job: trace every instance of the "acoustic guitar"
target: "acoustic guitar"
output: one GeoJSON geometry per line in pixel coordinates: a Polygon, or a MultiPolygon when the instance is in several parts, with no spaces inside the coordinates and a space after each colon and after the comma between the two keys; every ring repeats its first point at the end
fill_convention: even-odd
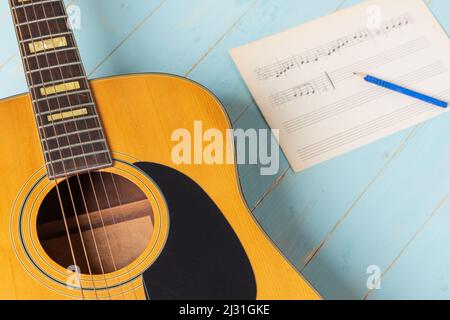
{"type": "Polygon", "coordinates": [[[215,128],[225,135],[231,124],[219,101],[205,88],[187,79],[163,74],[141,74],[102,79],[88,82],[63,2],[59,0],[9,0],[28,87],[29,93],[0,101],[1,158],[0,209],[0,299],[314,299],[319,298],[316,293],[274,246],[250,213],[242,196],[235,164],[175,164],[172,160],[173,142],[170,137],[176,129],[185,128],[193,134],[193,123],[200,120],[204,129],[215,128]]]}

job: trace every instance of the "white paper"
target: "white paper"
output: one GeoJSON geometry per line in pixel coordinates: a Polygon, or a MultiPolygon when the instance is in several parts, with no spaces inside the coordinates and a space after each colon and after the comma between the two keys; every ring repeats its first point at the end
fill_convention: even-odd
{"type": "Polygon", "coordinates": [[[405,96],[370,84],[352,73],[363,72],[399,84],[446,101],[450,101],[450,43],[446,34],[422,0],[372,0],[352,7],[265,39],[231,50],[231,55],[270,127],[280,130],[279,142],[292,167],[296,172],[300,171],[448,111],[405,96]]]}

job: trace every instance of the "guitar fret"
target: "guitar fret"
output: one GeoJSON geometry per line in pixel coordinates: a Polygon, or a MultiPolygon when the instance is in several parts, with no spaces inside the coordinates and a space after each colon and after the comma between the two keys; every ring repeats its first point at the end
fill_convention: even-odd
{"type": "Polygon", "coordinates": [[[30,93],[48,174],[50,179],[101,168],[111,166],[112,160],[90,88],[88,80],[81,62],[75,38],[68,25],[68,17],[63,0],[11,0],[10,4],[22,59],[26,74],[26,78],[30,93]]]}
{"type": "Polygon", "coordinates": [[[48,35],[36,37],[31,38],[22,40],[19,40],[20,45],[21,44],[25,44],[29,42],[45,40],[45,39],[56,38],[64,36],[68,36],[72,34],[73,33],[69,31],[67,32],[57,33],[53,34],[50,36],[48,35]]]}
{"type": "Polygon", "coordinates": [[[12,6],[13,9],[19,9],[29,7],[37,4],[41,5],[49,3],[60,3],[59,0],[45,0],[43,1],[42,1],[35,3],[32,2],[23,4],[21,5],[12,6]]]}
{"type": "Polygon", "coordinates": [[[79,65],[81,68],[81,63],[79,62],[73,62],[69,63],[62,64],[56,65],[54,65],[47,67],[37,69],[28,71],[25,72],[28,74],[30,74],[38,72],[47,71],[54,69],[67,67],[79,65]]]}
{"type": "Polygon", "coordinates": [[[42,143],[43,142],[46,142],[62,138],[66,138],[73,135],[78,135],[86,133],[90,133],[98,131],[103,132],[102,129],[103,128],[98,127],[97,128],[93,128],[82,130],[76,131],[78,132],[73,132],[55,135],[55,136],[41,138],[42,143]]]}
{"type": "Polygon", "coordinates": [[[62,125],[67,124],[73,122],[87,120],[98,118],[98,115],[93,115],[95,116],[79,117],[75,117],[71,119],[66,120],[56,121],[46,125],[42,126],[38,126],[39,129],[44,129],[56,126],[57,125],[62,125]]]}
{"type": "Polygon", "coordinates": [[[33,1],[26,1],[28,5],[18,5],[13,8],[13,12],[16,17],[15,25],[19,28],[23,27],[27,28],[29,27],[33,28],[36,22],[40,23],[41,22],[44,24],[57,22],[59,20],[45,20],[46,18],[55,17],[53,18],[67,16],[65,13],[65,9],[59,5],[57,1],[52,2],[40,1],[39,2],[33,1]]]}
{"type": "Polygon", "coordinates": [[[109,153],[109,150],[104,150],[100,151],[97,151],[88,153],[84,153],[79,155],[68,157],[61,159],[55,160],[57,161],[46,162],[47,165],[56,164],[61,162],[73,160],[85,157],[92,156],[109,153]]]}
{"type": "Polygon", "coordinates": [[[77,48],[75,47],[66,47],[68,48],[57,49],[53,49],[42,52],[35,53],[33,54],[24,55],[22,58],[24,59],[28,59],[37,57],[45,55],[47,55],[50,53],[58,53],[66,51],[77,50],[77,48]]]}
{"type": "Polygon", "coordinates": [[[86,93],[90,94],[92,92],[89,90],[80,90],[76,91],[71,91],[68,93],[54,94],[56,95],[47,96],[42,98],[31,100],[34,102],[41,102],[53,99],[64,97],[67,95],[80,94],[86,93]]]}
{"type": "Polygon", "coordinates": [[[65,150],[72,148],[85,146],[94,144],[103,143],[106,145],[106,140],[104,139],[98,139],[100,140],[95,140],[87,142],[78,143],[76,144],[72,144],[58,148],[47,150],[43,151],[47,154],[54,152],[57,152],[65,150]]]}
{"type": "Polygon", "coordinates": [[[36,107],[35,112],[54,112],[61,109],[66,108],[71,108],[79,105],[81,106],[95,103],[92,98],[91,94],[77,94],[67,93],[69,94],[58,96],[60,97],[53,98],[53,96],[49,96],[48,99],[43,100],[39,102],[33,102],[33,105],[36,107]]]}
{"type": "Polygon", "coordinates": [[[66,107],[62,108],[58,108],[55,110],[48,110],[50,111],[40,112],[36,113],[36,117],[43,117],[52,114],[56,112],[62,113],[63,112],[69,111],[76,110],[80,108],[86,108],[93,107],[96,105],[93,103],[82,103],[84,104],[79,104],[66,107]]]}
{"type": "Polygon", "coordinates": [[[30,85],[29,87],[30,89],[34,89],[47,86],[53,86],[57,85],[62,84],[73,82],[79,80],[86,80],[86,77],[84,76],[79,76],[77,77],[67,78],[63,79],[64,81],[65,82],[55,81],[49,81],[35,85],[30,85]]]}
{"type": "MultiPolygon", "coordinates": [[[[104,155],[106,155],[109,160],[109,162],[103,164],[93,165],[89,165],[88,169],[90,169],[88,171],[95,170],[106,168],[111,166],[112,165],[112,161],[109,156],[109,153],[105,153],[104,155]]],[[[67,174],[62,171],[62,173],[56,174],[49,173],[49,177],[52,179],[64,178],[67,174]]],[[[87,170],[86,166],[82,168],[73,170],[70,171],[71,175],[74,175],[85,172],[87,171],[87,170]]],[[[53,171],[49,164],[47,164],[48,168],[49,168],[49,172],[53,171]]]]}
{"type": "Polygon", "coordinates": [[[91,153],[109,150],[105,140],[100,140],[97,142],[93,141],[74,144],[70,144],[62,146],[56,146],[48,152],[45,152],[45,158],[47,162],[60,160],[65,159],[71,159],[79,156],[83,158],[85,154],[87,159],[91,153]]]}
{"type": "Polygon", "coordinates": [[[50,17],[42,19],[38,19],[30,21],[18,23],[19,24],[14,24],[18,27],[23,26],[28,26],[31,24],[37,23],[50,21],[60,19],[65,19],[69,18],[65,15],[62,16],[50,17]]]}

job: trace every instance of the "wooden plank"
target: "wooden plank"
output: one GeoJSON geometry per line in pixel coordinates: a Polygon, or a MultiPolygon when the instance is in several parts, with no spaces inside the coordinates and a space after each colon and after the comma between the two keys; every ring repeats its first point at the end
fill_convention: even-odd
{"type": "Polygon", "coordinates": [[[234,122],[245,108],[252,104],[252,98],[229,55],[229,49],[235,47],[254,41],[314,19],[326,14],[328,14],[339,8],[341,1],[323,1],[317,2],[313,5],[305,5],[305,1],[283,1],[259,1],[252,10],[247,13],[235,27],[211,52],[203,61],[199,66],[190,72],[189,77],[203,84],[216,93],[226,107],[230,117],[234,122]]]}
{"type": "Polygon", "coordinates": [[[252,4],[255,0],[235,1],[219,1],[197,0],[192,1],[170,0],[165,2],[155,14],[138,29],[128,36],[127,40],[111,54],[108,58],[95,72],[92,76],[96,77],[114,74],[140,72],[163,72],[183,75],[202,58],[214,44],[252,4]]]}
{"type": "MultiPolygon", "coordinates": [[[[241,180],[248,203],[255,208],[255,215],[277,244],[326,298],[361,298],[367,295],[366,269],[369,264],[379,265],[386,275],[382,283],[382,290],[371,293],[367,298],[418,297],[446,297],[449,279],[447,268],[450,264],[450,257],[442,254],[449,239],[445,232],[448,223],[446,198],[448,191],[446,166],[449,156],[443,147],[448,125],[449,117],[441,117],[416,130],[407,130],[297,175],[291,172],[283,155],[280,156],[280,170],[277,176],[260,176],[258,166],[240,166],[241,180]],[[419,277],[416,288],[410,280],[419,277]]],[[[228,55],[229,48],[252,41],[326,14],[342,6],[348,6],[360,0],[331,0],[314,2],[291,0],[276,1],[248,0],[243,1],[177,0],[156,1],[140,0],[76,0],[83,13],[83,28],[75,31],[88,71],[93,77],[132,72],[159,71],[186,74],[213,90],[225,105],[237,128],[268,128],[265,123],[228,55]]],[[[0,97],[6,97],[26,90],[12,27],[6,1],[0,2],[0,27],[5,31],[0,37],[3,45],[0,54],[0,97]]],[[[450,12],[447,0],[432,0],[430,6],[445,28],[450,32],[450,12]]]]}
{"type": "MultiPolygon", "coordinates": [[[[77,31],[77,37],[82,55],[89,73],[95,70],[93,77],[122,73],[137,72],[152,70],[182,74],[193,70],[196,75],[210,74],[209,79],[195,79],[210,87],[214,87],[212,82],[220,78],[220,73],[227,81],[228,74],[233,75],[228,83],[239,83],[239,94],[231,95],[242,102],[241,95],[245,95],[248,102],[252,101],[247,91],[229,58],[228,53],[229,46],[244,43],[248,39],[242,39],[241,32],[236,33],[217,44],[216,38],[226,34],[233,25],[256,2],[255,8],[252,8],[250,18],[239,25],[240,30],[246,28],[250,31],[256,28],[258,22],[266,27],[258,30],[261,35],[248,34],[252,40],[320,16],[337,8],[341,1],[328,1],[316,6],[308,6],[305,11],[304,4],[296,1],[286,1],[284,5],[277,3],[261,1],[257,2],[249,1],[236,3],[224,2],[219,6],[210,1],[200,1],[194,4],[174,1],[163,5],[152,19],[144,24],[135,17],[143,16],[139,12],[151,13],[153,8],[158,5],[155,0],[152,6],[143,8],[141,3],[149,3],[145,1],[126,2],[126,7],[115,3],[112,7],[106,0],[95,1],[77,0],[76,4],[80,6],[83,14],[83,28],[77,31]],[[183,15],[198,15],[199,19],[195,21],[194,28],[190,29],[176,28],[167,23],[167,29],[158,27],[168,21],[181,21],[183,15]],[[204,55],[210,52],[207,58],[220,52],[220,60],[226,60],[226,64],[220,62],[214,67],[204,59],[204,55]],[[192,50],[185,50],[186,47],[194,47],[199,49],[197,58],[202,62],[200,66],[207,66],[199,71],[193,68],[199,62],[194,59],[192,50]],[[223,23],[214,35],[211,29],[210,22],[220,16],[223,23]],[[125,16],[124,22],[119,29],[113,26],[125,16]],[[96,19],[97,12],[105,12],[103,19],[96,19]],[[200,38],[205,38],[203,46],[197,43],[200,38]],[[165,39],[183,39],[185,43],[165,39]],[[228,12],[228,21],[223,16],[222,12],[228,12]],[[138,56],[130,59],[130,52],[134,53],[138,56]],[[172,52],[172,54],[160,54],[160,52],[172,52]],[[95,30],[85,34],[84,30],[95,30]],[[154,39],[148,40],[149,33],[154,39]],[[100,48],[95,50],[90,50],[91,47],[100,48]],[[151,32],[157,28],[159,32],[151,32]],[[196,11],[202,9],[201,14],[196,11]],[[208,28],[208,33],[203,32],[208,28]],[[100,64],[106,59],[105,64],[100,64]],[[301,11],[302,15],[297,14],[301,11]]],[[[255,183],[250,180],[249,187],[244,186],[249,203],[252,207],[274,180],[269,177],[262,177],[261,181],[266,183],[255,183]]],[[[218,87],[216,92],[227,107],[232,119],[237,118],[232,114],[234,109],[227,99],[228,94],[218,87]]],[[[7,95],[25,90],[24,80],[11,84],[10,88],[18,88],[7,95]]],[[[10,73],[15,72],[13,79],[23,79],[15,74],[21,74],[20,61],[16,59],[17,68],[10,67],[10,73]]],[[[254,122],[257,127],[267,127],[258,113],[254,122]]],[[[247,169],[259,173],[259,168],[252,166],[245,166],[242,175],[248,177],[247,169]]],[[[288,167],[282,155],[280,162],[284,171],[288,167]]],[[[243,123],[241,127],[249,127],[243,123]]]]}
{"type": "MultiPolygon", "coordinates": [[[[301,269],[307,260],[309,255],[326,235],[339,218],[359,195],[376,174],[389,160],[390,156],[401,144],[404,139],[408,136],[408,132],[404,132],[387,143],[380,144],[375,148],[367,148],[345,156],[340,159],[315,168],[303,174],[295,175],[284,166],[276,178],[259,177],[258,168],[251,167],[240,170],[246,196],[250,203],[260,204],[255,210],[255,215],[269,234],[294,264],[301,269]],[[262,193],[263,199],[255,199],[255,195],[261,194],[257,188],[262,185],[269,189],[262,193]],[[352,175],[352,180],[348,180],[348,175],[352,175]]],[[[239,119],[235,127],[245,126],[252,119],[260,117],[258,113],[252,110],[252,105],[239,119]]],[[[255,126],[252,124],[247,127],[255,126]]]]}
{"type": "MultiPolygon", "coordinates": [[[[333,11],[338,7],[340,1],[328,1],[319,6],[308,6],[306,10],[304,4],[296,1],[286,1],[284,6],[278,3],[254,0],[236,3],[223,2],[218,3],[199,1],[193,7],[192,2],[185,8],[186,2],[173,1],[163,5],[152,20],[144,24],[127,39],[94,73],[94,77],[120,73],[139,72],[150,70],[174,73],[183,75],[187,74],[214,91],[224,104],[232,120],[236,120],[238,111],[244,111],[245,104],[252,101],[248,93],[228,55],[229,48],[284,29],[333,11]],[[186,34],[182,33],[183,29],[168,25],[164,26],[164,21],[183,21],[182,15],[190,14],[199,16],[194,28],[186,34]],[[236,82],[240,89],[234,88],[234,94],[229,96],[225,88],[216,88],[217,81],[235,86],[236,82]],[[260,34],[249,33],[243,40],[242,30],[255,30],[258,24],[265,27],[257,29],[260,34]],[[232,97],[243,106],[237,107],[228,100],[232,97]],[[216,22],[211,26],[211,20],[221,20],[219,26],[216,22]],[[166,52],[167,54],[152,54],[155,52],[166,52]],[[167,41],[167,39],[179,39],[179,41],[167,41]],[[207,15],[198,13],[199,8],[207,15]],[[141,59],[148,54],[149,59],[141,59]],[[240,22],[236,27],[235,21],[240,22]],[[158,33],[151,32],[158,29],[158,33]],[[303,13],[300,17],[298,11],[303,13]],[[208,28],[208,33],[203,32],[208,28]],[[191,48],[188,52],[185,48],[191,48]],[[224,17],[223,12],[227,13],[224,17]]],[[[272,183],[274,177],[260,177],[258,182],[246,177],[257,177],[260,169],[256,166],[248,165],[240,168],[246,199],[252,208],[272,183]]],[[[250,114],[255,116],[250,123],[237,126],[244,128],[254,127],[268,128],[253,104],[253,113],[248,113],[242,120],[246,120],[250,114]]],[[[286,170],[287,163],[281,154],[280,163],[282,170],[286,170]]]]}
{"type": "MultiPolygon", "coordinates": [[[[229,49],[254,41],[332,12],[340,7],[342,1],[321,1],[311,5],[305,5],[305,1],[259,1],[223,39],[200,64],[190,72],[189,77],[205,85],[217,95],[226,108],[235,128],[263,128],[267,130],[268,126],[261,115],[229,55],[229,49]]],[[[245,196],[250,207],[254,208],[264,195],[271,190],[276,182],[289,167],[284,155],[280,152],[280,169],[278,174],[274,176],[261,176],[259,165],[240,165],[239,170],[245,196]]]]}
{"type": "Polygon", "coordinates": [[[450,270],[449,266],[450,262],[450,252],[447,245],[450,241],[450,236],[448,229],[450,222],[450,204],[447,198],[443,207],[439,207],[430,217],[418,231],[408,244],[391,263],[391,265],[384,272],[381,282],[381,289],[366,292],[366,299],[449,299],[450,270]]]}
{"type": "MultiPolygon", "coordinates": [[[[366,268],[370,265],[379,265],[382,271],[396,266],[389,267],[393,262],[402,259],[401,254],[411,239],[430,217],[446,196],[449,190],[447,182],[448,153],[444,145],[450,118],[444,116],[427,123],[415,133],[405,147],[383,172],[362,198],[353,205],[350,213],[340,218],[341,220],[320,244],[320,250],[304,271],[304,273],[325,296],[331,298],[343,297],[360,298],[364,297],[368,290],[366,286],[366,268]]],[[[440,246],[433,246],[433,253],[445,250],[444,243],[440,246]]],[[[433,1],[431,7],[435,12],[443,10],[442,6],[438,9],[433,1]]],[[[418,276],[428,278],[428,274],[425,268],[418,276]]],[[[415,292],[416,298],[420,298],[424,293],[419,290],[415,292]]],[[[406,276],[403,281],[412,281],[406,276]]],[[[382,297],[382,290],[376,296],[382,297]]],[[[398,274],[403,274],[401,269],[398,274]]]]}
{"type": "Polygon", "coordinates": [[[133,1],[87,0],[76,0],[75,4],[79,6],[81,10],[82,20],[81,29],[75,30],[77,40],[87,73],[91,75],[94,69],[106,58],[111,54],[112,50],[122,42],[132,31],[135,28],[145,21],[152,18],[155,13],[164,4],[165,0],[137,0],[133,1]]]}
{"type": "Polygon", "coordinates": [[[444,0],[430,0],[426,1],[428,2],[433,13],[438,20],[442,26],[447,32],[450,36],[450,10],[448,1],[444,0]]]}
{"type": "MultiPolygon", "coordinates": [[[[119,45],[122,40],[137,24],[157,10],[163,0],[108,1],[104,0],[65,0],[66,4],[71,4],[79,6],[81,14],[81,28],[74,30],[86,70],[89,73],[108,56],[115,46],[119,45]],[[105,14],[99,17],[99,12],[105,14]]],[[[18,52],[18,48],[7,1],[2,1],[0,5],[0,19],[0,26],[5,32],[0,35],[3,46],[0,55],[0,97],[6,97],[24,92],[26,92],[27,88],[21,61],[18,52]]]]}
{"type": "Polygon", "coordinates": [[[2,44],[0,52],[0,97],[6,97],[26,91],[27,89],[25,78],[18,51],[18,47],[16,37],[14,31],[12,19],[9,7],[7,1],[0,1],[0,28],[2,31],[0,35],[0,40],[2,44]]]}
{"type": "MultiPolygon", "coordinates": [[[[449,295],[448,291],[450,282],[449,273],[450,257],[447,253],[446,244],[449,240],[448,226],[449,222],[449,192],[429,215],[404,247],[383,271],[382,290],[367,290],[365,299],[388,299],[392,298],[403,299],[448,299],[449,295]]],[[[433,0],[430,6],[448,34],[450,29],[450,12],[447,1],[433,0]]]]}

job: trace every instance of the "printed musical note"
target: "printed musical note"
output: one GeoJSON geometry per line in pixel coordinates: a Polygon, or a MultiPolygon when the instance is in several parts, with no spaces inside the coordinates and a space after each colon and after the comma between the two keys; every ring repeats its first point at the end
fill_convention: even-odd
{"type": "Polygon", "coordinates": [[[317,85],[311,82],[309,82],[297,86],[290,89],[282,92],[274,93],[271,97],[273,105],[278,106],[282,105],[286,103],[295,99],[308,96],[313,95],[317,92],[317,85]]]}
{"type": "Polygon", "coordinates": [[[400,16],[383,22],[378,29],[372,29],[366,28],[340,38],[321,46],[276,62],[272,64],[258,68],[255,70],[258,80],[263,81],[273,78],[279,78],[287,75],[288,72],[296,69],[300,69],[304,66],[309,64],[318,62],[322,59],[336,54],[347,48],[354,47],[366,42],[377,37],[389,34],[391,32],[397,31],[408,26],[412,21],[409,15],[407,14],[400,16]]]}
{"type": "Polygon", "coordinates": [[[307,82],[276,93],[271,95],[270,99],[273,107],[278,107],[291,101],[294,100],[317,94],[322,94],[336,90],[336,84],[346,80],[352,77],[354,70],[369,70],[400,59],[429,47],[430,43],[426,38],[422,37],[411,41],[378,55],[359,61],[331,72],[324,71],[323,74],[307,82]]]}
{"type": "Polygon", "coordinates": [[[298,172],[338,156],[391,134],[428,120],[447,111],[369,84],[354,75],[355,71],[374,75],[408,87],[424,90],[442,100],[450,100],[450,50],[447,36],[423,0],[370,0],[305,24],[231,50],[232,57],[243,77],[269,126],[280,130],[279,142],[293,170],[298,172]],[[367,9],[376,6],[376,12],[367,9]]]}

